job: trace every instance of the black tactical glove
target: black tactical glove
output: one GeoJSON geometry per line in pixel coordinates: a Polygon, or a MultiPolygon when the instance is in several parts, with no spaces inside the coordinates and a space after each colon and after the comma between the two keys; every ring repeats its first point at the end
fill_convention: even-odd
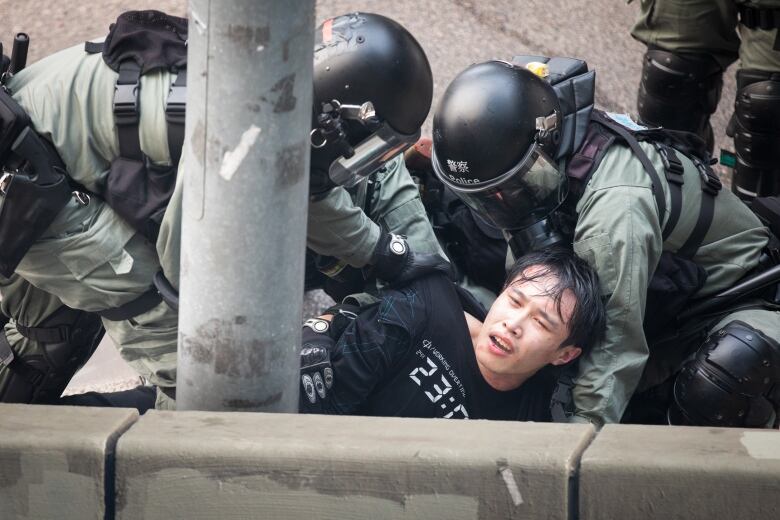
{"type": "Polygon", "coordinates": [[[388,233],[381,236],[373,253],[371,263],[373,267],[373,274],[378,278],[394,285],[408,282],[434,272],[442,272],[450,276],[452,272],[449,263],[437,254],[422,254],[411,251],[404,236],[388,233]]]}
{"type": "Polygon", "coordinates": [[[302,348],[300,353],[301,361],[301,381],[303,389],[299,399],[299,411],[306,413],[312,413],[323,412],[323,402],[327,397],[327,391],[333,386],[333,372],[330,359],[330,352],[336,341],[328,334],[331,328],[329,321],[317,318],[307,320],[304,324],[302,335],[302,348]]]}

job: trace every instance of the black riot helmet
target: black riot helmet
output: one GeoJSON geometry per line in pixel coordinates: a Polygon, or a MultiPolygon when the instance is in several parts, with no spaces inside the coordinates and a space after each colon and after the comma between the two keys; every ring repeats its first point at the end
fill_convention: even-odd
{"type": "Polygon", "coordinates": [[[558,97],[549,83],[525,67],[501,61],[488,61],[470,67],[458,75],[447,88],[434,115],[433,130],[433,166],[438,178],[458,195],[471,209],[503,230],[508,238],[530,230],[535,247],[550,245],[563,239],[551,229],[549,219],[565,198],[567,191],[566,177],[554,159],[560,141],[562,116],[558,97]]]}
{"type": "Polygon", "coordinates": [[[312,152],[311,156],[312,182],[330,182],[348,187],[354,186],[388,160],[413,144],[419,138],[421,126],[430,111],[433,84],[431,69],[422,47],[404,27],[384,16],[367,13],[354,13],[329,19],[319,26],[315,34],[314,65],[314,117],[311,135],[312,152]]]}

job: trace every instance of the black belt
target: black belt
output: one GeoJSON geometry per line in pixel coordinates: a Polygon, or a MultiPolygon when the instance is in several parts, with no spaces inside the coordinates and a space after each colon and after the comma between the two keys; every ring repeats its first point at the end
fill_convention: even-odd
{"type": "MultiPolygon", "coordinates": [[[[738,7],[740,24],[751,29],[770,30],[780,28],[780,8],[760,8],[742,4],[738,7]]],[[[779,30],[773,46],[773,50],[780,50],[780,32],[779,30]]]]}
{"type": "Polygon", "coordinates": [[[55,327],[28,327],[16,322],[16,330],[23,336],[31,340],[44,343],[59,343],[67,341],[69,337],[70,329],[70,325],[63,325],[55,327]]]}
{"type": "Polygon", "coordinates": [[[780,8],[765,8],[754,7],[743,4],[738,7],[740,22],[743,25],[751,29],[769,30],[780,27],[780,8]]]}
{"type": "Polygon", "coordinates": [[[118,307],[96,312],[98,315],[110,321],[122,321],[134,317],[150,310],[158,305],[163,300],[155,287],[152,287],[137,298],[118,307]]]}

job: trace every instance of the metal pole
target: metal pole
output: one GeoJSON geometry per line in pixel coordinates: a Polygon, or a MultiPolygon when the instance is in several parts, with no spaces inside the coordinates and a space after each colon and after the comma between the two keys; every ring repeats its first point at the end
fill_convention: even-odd
{"type": "Polygon", "coordinates": [[[298,375],[308,189],[309,133],[311,122],[314,0],[255,0],[190,0],[184,195],[183,210],[177,393],[178,410],[226,410],[296,412],[298,407],[298,375]]]}

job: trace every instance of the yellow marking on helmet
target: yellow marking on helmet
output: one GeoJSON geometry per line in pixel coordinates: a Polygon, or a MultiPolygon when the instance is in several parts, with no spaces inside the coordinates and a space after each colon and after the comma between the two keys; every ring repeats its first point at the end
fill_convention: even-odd
{"type": "Polygon", "coordinates": [[[549,76],[549,68],[547,64],[539,62],[530,62],[525,66],[530,71],[541,78],[545,78],[549,76]]]}

